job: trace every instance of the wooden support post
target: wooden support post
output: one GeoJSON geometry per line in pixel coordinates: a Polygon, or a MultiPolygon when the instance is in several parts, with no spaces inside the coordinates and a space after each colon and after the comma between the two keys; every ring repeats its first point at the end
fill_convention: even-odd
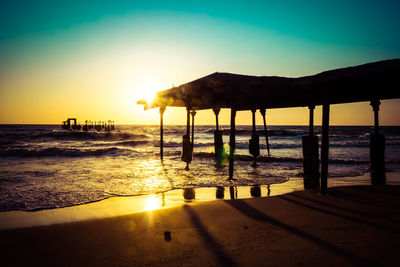
{"type": "Polygon", "coordinates": [[[213,111],[216,117],[216,129],[218,132],[219,128],[219,122],[218,117],[220,112],[220,108],[213,108],[213,111]]]}
{"type": "Polygon", "coordinates": [[[269,157],[270,155],[270,150],[268,138],[268,134],[266,122],[266,109],[260,109],[260,112],[263,118],[264,129],[266,141],[267,150],[268,154],[269,157]]]}
{"type": "MultiPolygon", "coordinates": [[[[190,107],[187,107],[187,127],[186,132],[187,138],[190,138],[190,107]]],[[[189,170],[189,163],[190,162],[186,161],[186,165],[185,170],[189,170]]]]}
{"type": "Polygon", "coordinates": [[[194,144],[194,118],[196,114],[196,111],[192,110],[191,112],[192,120],[192,139],[191,137],[192,147],[194,144]]]}
{"type": "Polygon", "coordinates": [[[235,141],[235,122],[236,110],[233,108],[231,108],[231,116],[230,135],[230,140],[229,147],[230,145],[229,160],[229,179],[231,180],[233,179],[234,165],[234,159],[235,141]]]}
{"type": "Polygon", "coordinates": [[[193,147],[191,142],[190,141],[190,109],[191,109],[188,105],[187,110],[187,122],[186,133],[183,137],[183,150],[182,155],[181,157],[182,161],[186,162],[186,165],[185,170],[189,170],[189,163],[191,162],[192,158],[192,153],[193,147]]]}
{"type": "Polygon", "coordinates": [[[372,184],[386,184],[385,165],[385,136],[379,133],[379,107],[381,103],[376,99],[371,101],[371,106],[373,107],[374,115],[374,134],[371,134],[370,139],[370,164],[371,178],[372,184]]]}
{"type": "Polygon", "coordinates": [[[251,138],[249,142],[249,151],[252,156],[253,154],[253,161],[252,166],[255,167],[257,166],[256,162],[256,158],[258,157],[260,153],[259,142],[259,137],[256,132],[256,121],[255,117],[256,109],[252,109],[254,110],[251,110],[252,114],[252,133],[251,138]]]}
{"type": "Polygon", "coordinates": [[[160,157],[162,161],[163,159],[163,148],[164,144],[163,137],[163,115],[165,111],[166,108],[165,107],[161,107],[159,108],[160,116],[160,157]]]}
{"type": "Polygon", "coordinates": [[[256,132],[256,121],[255,116],[256,110],[254,109],[255,110],[251,110],[252,114],[252,133],[255,134],[256,132]]]}
{"type": "Polygon", "coordinates": [[[190,107],[187,107],[187,122],[186,133],[189,138],[190,135],[190,107]]]}
{"type": "Polygon", "coordinates": [[[373,108],[374,114],[374,132],[375,134],[379,134],[379,107],[381,103],[379,100],[372,100],[370,104],[373,108]]]}
{"type": "Polygon", "coordinates": [[[310,111],[309,130],[309,134],[302,137],[303,157],[303,163],[304,185],[304,189],[318,190],[320,189],[320,185],[319,181],[320,177],[319,172],[319,164],[318,141],[318,137],[313,134],[313,111],[316,106],[312,105],[308,107],[310,111]]]}
{"type": "Polygon", "coordinates": [[[222,131],[219,130],[218,116],[220,111],[220,108],[213,108],[214,113],[216,117],[216,129],[214,132],[214,151],[215,159],[217,166],[221,166],[225,155],[223,149],[223,144],[222,131]]]}
{"type": "Polygon", "coordinates": [[[326,195],[327,193],[327,183],[328,171],[329,149],[329,120],[330,106],[329,104],[325,104],[323,105],[322,126],[322,133],[321,154],[321,186],[320,191],[322,195],[326,195]]]}
{"type": "Polygon", "coordinates": [[[309,108],[310,115],[309,120],[309,135],[312,136],[313,136],[314,132],[313,133],[314,123],[314,112],[315,106],[313,105],[311,105],[307,108],[309,108]]]}

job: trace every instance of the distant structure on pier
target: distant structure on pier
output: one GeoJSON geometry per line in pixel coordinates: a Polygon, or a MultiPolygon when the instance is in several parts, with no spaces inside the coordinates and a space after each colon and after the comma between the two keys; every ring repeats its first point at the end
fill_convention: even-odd
{"type": "Polygon", "coordinates": [[[374,119],[374,132],[370,136],[370,163],[371,179],[373,184],[382,184],[386,183],[385,168],[385,138],[379,131],[379,113],[380,100],[400,98],[400,59],[392,59],[356,66],[327,71],[314,75],[296,78],[269,76],[254,76],[217,72],[190,82],[157,93],[155,99],[150,103],[144,100],[136,102],[143,105],[145,109],[158,107],[160,112],[160,155],[163,159],[163,115],[167,107],[185,107],[187,112],[186,123],[186,133],[183,137],[183,148],[181,160],[186,162],[187,170],[192,159],[194,139],[194,116],[199,110],[213,109],[216,117],[216,129],[214,133],[215,145],[215,155],[217,164],[223,147],[222,134],[218,127],[218,114],[222,108],[231,109],[229,150],[228,154],[229,162],[229,179],[233,179],[234,167],[235,133],[235,117],[237,111],[248,110],[252,112],[253,131],[249,143],[249,152],[254,158],[253,166],[256,166],[256,161],[259,154],[259,137],[256,131],[255,112],[259,110],[263,118],[267,149],[269,150],[268,134],[266,122],[266,111],[270,109],[294,107],[308,107],[310,115],[309,134],[303,137],[303,156],[304,182],[312,187],[318,188],[322,194],[327,194],[327,186],[329,151],[329,129],[330,105],[335,104],[369,101],[372,107],[374,119]],[[314,107],[322,105],[322,136],[320,152],[318,138],[313,132],[314,120],[314,107]],[[190,139],[190,116],[192,116],[192,131],[190,139]]]}
{"type": "Polygon", "coordinates": [[[68,118],[65,122],[64,120],[61,126],[63,130],[76,130],[81,131],[79,130],[88,131],[92,130],[99,131],[111,131],[115,130],[115,125],[114,121],[110,120],[106,121],[94,121],[86,120],[84,125],[83,126],[77,123],[77,119],[75,118],[68,118]]]}

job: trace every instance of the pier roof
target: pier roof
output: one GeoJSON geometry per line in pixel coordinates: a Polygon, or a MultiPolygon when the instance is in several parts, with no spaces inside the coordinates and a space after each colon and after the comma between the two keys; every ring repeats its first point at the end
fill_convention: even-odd
{"type": "MultiPolygon", "coordinates": [[[[263,108],[275,108],[298,107],[314,105],[348,103],[365,101],[400,98],[400,59],[392,59],[362,65],[326,71],[315,75],[293,78],[270,76],[254,76],[217,72],[170,89],[159,92],[153,102],[145,105],[145,109],[150,108],[171,106],[176,107],[189,107],[193,109],[228,108],[234,108],[238,110],[247,110],[263,108]]],[[[146,104],[142,100],[137,104],[146,104]]]]}

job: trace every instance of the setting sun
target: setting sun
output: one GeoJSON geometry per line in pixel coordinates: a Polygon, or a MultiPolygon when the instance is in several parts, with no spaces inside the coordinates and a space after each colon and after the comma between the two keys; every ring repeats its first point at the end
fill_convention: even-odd
{"type": "Polygon", "coordinates": [[[144,81],[142,85],[140,87],[142,88],[138,91],[140,91],[142,95],[142,99],[147,101],[148,104],[151,104],[155,98],[156,96],[156,92],[161,90],[162,89],[161,84],[158,80],[154,79],[146,81],[144,81]]]}
{"type": "Polygon", "coordinates": [[[132,99],[134,99],[142,101],[146,101],[149,106],[156,98],[156,93],[165,89],[169,88],[167,83],[162,79],[162,75],[156,74],[151,74],[150,72],[146,72],[137,79],[134,81],[134,85],[132,86],[134,89],[135,96],[132,96],[132,99]]]}

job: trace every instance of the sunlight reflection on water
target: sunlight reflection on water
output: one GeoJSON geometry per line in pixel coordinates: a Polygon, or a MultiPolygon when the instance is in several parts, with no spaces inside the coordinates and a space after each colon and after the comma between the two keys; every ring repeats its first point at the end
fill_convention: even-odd
{"type": "MultiPolygon", "coordinates": [[[[228,180],[228,163],[217,167],[212,152],[214,148],[214,126],[195,126],[195,153],[189,171],[185,171],[185,163],[180,160],[181,146],[181,137],[186,131],[185,126],[165,126],[164,161],[159,160],[159,126],[119,126],[114,133],[94,132],[89,133],[62,131],[58,125],[14,125],[0,127],[0,211],[11,210],[30,210],[63,207],[88,203],[116,196],[138,196],[170,191],[174,189],[186,190],[184,201],[196,201],[202,198],[202,189],[192,193],[189,188],[212,187],[229,188],[224,191],[224,198],[230,195],[230,187],[279,184],[290,178],[302,177],[302,160],[301,135],[307,132],[307,127],[299,126],[271,126],[271,161],[266,159],[264,138],[261,143],[261,150],[264,161],[260,161],[254,169],[248,156],[248,140],[251,129],[247,126],[238,126],[238,131],[234,172],[236,180],[232,181],[228,180]]],[[[330,159],[340,161],[329,165],[329,177],[356,176],[367,172],[369,156],[368,135],[369,127],[338,127],[334,126],[330,129],[334,135],[330,152],[330,159]]],[[[391,170],[399,169],[400,127],[382,128],[387,132],[387,168],[391,170]]],[[[226,151],[229,151],[229,127],[221,126],[224,131],[223,137],[226,151]]],[[[321,132],[317,126],[316,133],[321,132]]],[[[237,193],[242,194],[240,188],[237,193]]],[[[221,189],[218,195],[222,196],[221,189]]]]}
{"type": "Polygon", "coordinates": [[[162,200],[158,197],[156,195],[152,194],[153,195],[148,195],[148,196],[145,202],[145,206],[144,210],[148,210],[146,211],[158,209],[162,207],[162,200]]]}

